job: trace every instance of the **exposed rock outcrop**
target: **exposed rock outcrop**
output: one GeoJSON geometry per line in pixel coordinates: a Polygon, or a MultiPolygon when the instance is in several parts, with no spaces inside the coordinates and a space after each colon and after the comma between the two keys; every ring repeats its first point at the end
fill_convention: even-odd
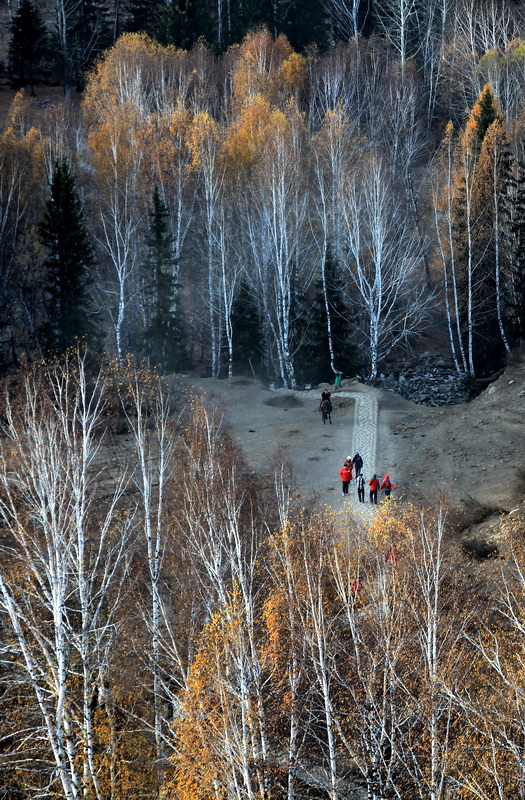
{"type": "Polygon", "coordinates": [[[445,359],[426,353],[416,360],[399,361],[396,365],[396,371],[380,375],[372,384],[385,390],[394,392],[413,402],[430,406],[440,406],[464,403],[469,399],[470,393],[463,376],[458,375],[452,364],[445,359]]]}

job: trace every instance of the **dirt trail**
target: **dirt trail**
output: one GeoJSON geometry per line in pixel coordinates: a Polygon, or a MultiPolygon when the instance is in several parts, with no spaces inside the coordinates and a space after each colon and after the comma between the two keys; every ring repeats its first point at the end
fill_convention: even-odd
{"type": "MultiPolygon", "coordinates": [[[[345,380],[339,390],[331,387],[334,410],[331,424],[323,425],[318,410],[320,394],[324,385],[309,391],[271,390],[258,381],[241,378],[226,380],[173,377],[176,382],[203,393],[222,410],[252,469],[257,473],[264,472],[278,449],[292,464],[300,498],[305,501],[314,496],[336,508],[343,508],[339,470],[345,458],[358,450],[363,454],[365,478],[376,472],[380,477],[388,471],[398,488],[395,495],[417,501],[434,501],[444,492],[455,507],[474,502],[492,508],[494,512],[514,510],[522,501],[525,484],[525,362],[524,358],[510,365],[502,376],[475,400],[467,404],[437,408],[416,405],[395,394],[361,384],[355,380],[345,380]]],[[[352,485],[351,503],[357,492],[352,485]]]]}
{"type": "MultiPolygon", "coordinates": [[[[255,472],[264,472],[278,450],[292,465],[300,499],[315,497],[339,510],[348,501],[342,498],[339,471],[346,457],[360,451],[364,461],[363,473],[367,479],[373,472],[388,471],[389,465],[377,451],[378,436],[384,442],[387,437],[381,418],[378,419],[379,400],[383,392],[355,381],[345,381],[340,391],[331,387],[333,406],[332,423],[323,424],[318,409],[322,386],[309,391],[271,390],[256,381],[235,378],[230,380],[205,379],[198,381],[183,379],[179,381],[197,391],[201,391],[223,412],[226,423],[230,425],[247,458],[248,463],[255,472]]],[[[349,500],[353,506],[360,507],[354,482],[352,481],[349,500]]]]}

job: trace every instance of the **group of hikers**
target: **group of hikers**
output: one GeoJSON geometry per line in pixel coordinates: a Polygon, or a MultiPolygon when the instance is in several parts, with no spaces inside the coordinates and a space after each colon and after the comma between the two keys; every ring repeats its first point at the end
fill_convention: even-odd
{"type": "MultiPolygon", "coordinates": [[[[353,479],[353,471],[355,468],[355,474],[358,498],[360,502],[364,502],[365,498],[365,489],[366,481],[362,472],[363,464],[363,460],[359,452],[356,452],[353,458],[348,455],[340,471],[340,477],[342,481],[342,493],[343,497],[348,495],[349,488],[350,484],[353,479]]],[[[370,503],[377,504],[378,491],[383,491],[386,500],[390,497],[392,491],[396,488],[395,484],[391,481],[389,475],[385,474],[384,479],[380,482],[375,472],[368,481],[370,503]]]]}
{"type": "MultiPolygon", "coordinates": [[[[391,494],[396,488],[395,484],[391,480],[389,474],[386,473],[382,481],[379,480],[376,473],[367,481],[362,473],[363,465],[363,460],[358,451],[353,457],[348,456],[343,465],[340,471],[340,477],[342,481],[342,496],[348,496],[350,483],[353,479],[354,468],[358,498],[360,502],[365,502],[365,487],[368,482],[369,489],[369,495],[370,503],[377,505],[379,491],[384,492],[385,499],[390,498],[391,494]]],[[[331,393],[328,389],[324,389],[321,395],[319,410],[322,414],[324,422],[328,417],[331,423],[330,414],[333,409],[331,398],[331,393]]]]}

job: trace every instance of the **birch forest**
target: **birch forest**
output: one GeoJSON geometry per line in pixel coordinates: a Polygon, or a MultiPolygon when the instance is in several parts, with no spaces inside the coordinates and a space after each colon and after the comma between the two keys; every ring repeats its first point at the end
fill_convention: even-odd
{"type": "Polygon", "coordinates": [[[525,564],[520,521],[505,523],[513,555],[495,587],[470,582],[447,552],[452,522],[445,500],[431,509],[385,502],[369,522],[318,505],[297,503],[291,467],[277,457],[263,475],[254,476],[218,411],[164,379],[178,372],[221,378],[246,375],[289,390],[356,373],[371,383],[403,354],[425,349],[445,357],[465,383],[495,373],[525,340],[525,5],[517,0],[307,0],[110,3],[9,1],[9,49],[4,67],[14,92],[0,126],[0,748],[0,799],[7,800],[525,800],[525,564]],[[64,89],[52,102],[42,102],[41,87],[55,81],[64,89]]]}

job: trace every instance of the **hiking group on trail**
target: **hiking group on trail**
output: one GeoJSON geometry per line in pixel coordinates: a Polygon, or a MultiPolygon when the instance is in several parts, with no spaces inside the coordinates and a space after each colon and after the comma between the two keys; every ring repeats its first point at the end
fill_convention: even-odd
{"type": "MultiPolygon", "coordinates": [[[[358,500],[365,503],[365,478],[362,472],[363,464],[363,460],[358,452],[352,457],[348,455],[339,473],[342,483],[342,497],[348,496],[350,484],[353,478],[353,470],[356,469],[356,481],[358,500]]],[[[369,491],[369,500],[371,504],[377,505],[378,491],[383,491],[385,500],[390,498],[391,494],[396,488],[395,484],[391,480],[389,474],[385,474],[383,481],[380,482],[375,472],[368,481],[369,491]]]]}
{"type": "MultiPolygon", "coordinates": [[[[370,504],[377,505],[378,501],[378,492],[384,492],[384,499],[388,500],[396,487],[390,478],[390,474],[386,473],[382,481],[379,480],[376,473],[367,481],[363,473],[363,459],[358,451],[353,455],[353,459],[349,454],[339,472],[342,485],[342,497],[348,497],[350,485],[355,473],[358,502],[365,503],[365,486],[368,482],[370,504]]],[[[327,389],[323,389],[318,410],[322,413],[324,423],[327,417],[331,423],[330,414],[333,409],[331,398],[331,392],[327,389]]]]}

